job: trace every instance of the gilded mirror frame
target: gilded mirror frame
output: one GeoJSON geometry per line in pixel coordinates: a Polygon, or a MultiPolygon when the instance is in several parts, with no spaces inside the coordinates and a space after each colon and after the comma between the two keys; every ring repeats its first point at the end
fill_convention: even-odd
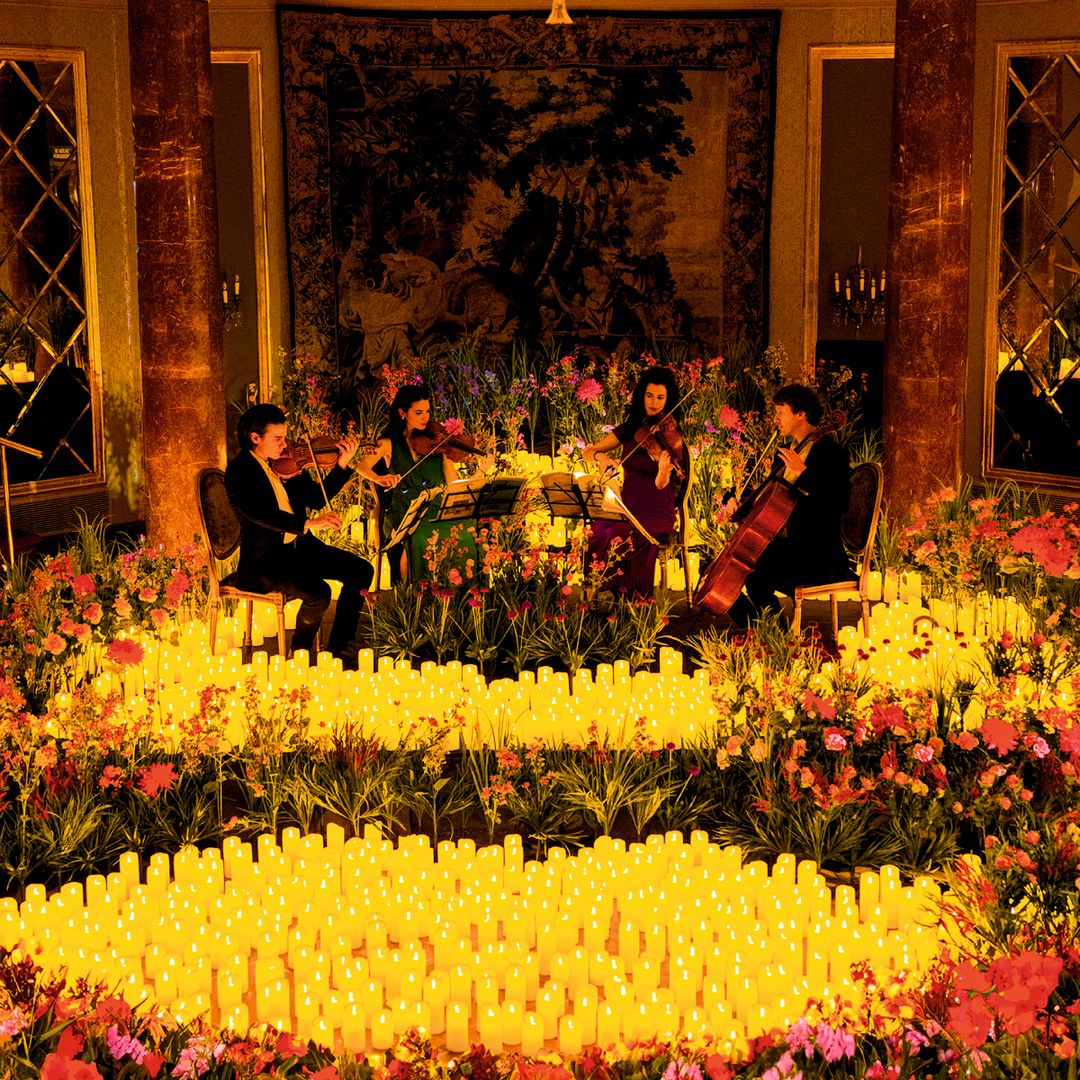
{"type": "MultiPolygon", "coordinates": [[[[1011,480],[1057,494],[1080,494],[1080,323],[1065,317],[1066,305],[1073,305],[1080,319],[1080,39],[1026,42],[998,42],[995,61],[995,90],[989,206],[988,269],[984,340],[983,471],[987,479],[1011,480]],[[1049,75],[1056,69],[1074,84],[1076,111],[1047,117],[1046,96],[1055,90],[1049,75]],[[1031,118],[1035,144],[1021,146],[1025,158],[1020,161],[1009,131],[1026,109],[1031,118]],[[1064,202],[1057,199],[1057,163],[1070,180],[1064,202]],[[1033,62],[1023,74],[1013,66],[1016,60],[1046,61],[1046,71],[1040,76],[1033,62]],[[1069,472],[1036,466],[1051,460],[1066,466],[1069,472]],[[1019,467],[1028,460],[1036,467],[1019,467]]],[[[1066,102],[1065,91],[1059,87],[1057,101],[1066,102]]]]}
{"type": "MultiPolygon", "coordinates": [[[[83,325],[59,350],[35,344],[35,353],[46,352],[51,367],[66,367],[64,353],[76,354],[80,336],[85,335],[87,387],[91,415],[90,450],[92,461],[81,471],[19,482],[15,451],[8,451],[9,469],[13,472],[12,492],[13,500],[42,493],[73,492],[104,488],[105,471],[102,361],[96,257],[96,246],[91,179],[91,155],[85,53],[83,49],[0,44],[0,61],[16,65],[61,65],[70,68],[74,114],[75,195],[68,184],[66,214],[73,205],[78,214],[78,243],[81,274],[83,325]]],[[[47,284],[61,295],[72,296],[69,288],[60,281],[60,271],[67,263],[70,250],[63,263],[51,268],[27,242],[27,249],[47,276],[47,284]]],[[[21,132],[0,139],[0,156],[17,156],[19,140],[30,130],[29,122],[21,132]]],[[[58,182],[53,177],[38,196],[42,204],[63,204],[55,189],[58,182]]],[[[54,410],[46,396],[33,417],[38,431],[44,425],[41,415],[53,416],[54,410]]],[[[30,218],[14,226],[8,252],[22,240],[30,218]]],[[[35,391],[26,391],[27,403],[18,415],[28,422],[29,399],[35,391]]],[[[46,307],[46,295],[43,290],[32,304],[36,308],[46,307]]],[[[13,338],[9,338],[5,352],[10,362],[16,354],[11,349],[13,338]]],[[[3,386],[16,390],[19,381],[6,377],[3,386]]],[[[53,124],[63,127],[63,119],[53,112],[53,124]]],[[[30,162],[22,161],[27,175],[34,175],[30,162]]],[[[18,442],[20,431],[12,429],[9,437],[18,442]]],[[[49,144],[51,162],[57,149],[49,144]]],[[[44,376],[34,389],[46,386],[44,376]]],[[[30,325],[29,315],[20,316],[30,325]]],[[[32,445],[32,439],[25,437],[26,445],[32,445]]]]}

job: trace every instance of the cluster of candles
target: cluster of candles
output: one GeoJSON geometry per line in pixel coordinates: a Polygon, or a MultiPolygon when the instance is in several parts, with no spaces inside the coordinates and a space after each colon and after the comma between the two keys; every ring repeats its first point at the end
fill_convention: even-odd
{"type": "MultiPolygon", "coordinates": [[[[314,663],[302,650],[287,660],[256,649],[246,665],[236,645],[217,655],[206,654],[204,625],[197,621],[181,626],[179,646],[148,642],[143,665],[103,671],[95,682],[100,693],[121,689],[132,715],[147,713],[161,724],[165,740],[176,734],[175,721],[194,714],[204,686],[228,688],[226,739],[237,746],[244,742],[244,685],[252,678],[262,689],[262,707],[269,708],[282,690],[305,686],[310,691],[307,713],[313,732],[347,719],[362,733],[393,749],[421,717],[450,726],[448,749],[510,741],[585,744],[594,736],[622,746],[635,734],[660,745],[693,743],[712,731],[716,697],[728,688],[711,684],[706,669],[684,673],[682,653],[661,647],[657,672],[632,672],[625,660],[570,674],[545,667],[510,678],[487,680],[473,664],[424,662],[418,665],[362,650],[356,672],[345,672],[330,654],[319,654],[314,663]]],[[[977,673],[986,667],[982,641],[995,639],[1006,629],[1019,637],[1031,631],[1030,616],[1012,598],[979,600],[960,606],[910,597],[872,606],[870,636],[864,637],[861,625],[844,627],[839,631],[840,665],[857,666],[879,681],[914,689],[977,673]]],[[[67,699],[61,694],[56,701],[61,715],[67,699]]]]}
{"type": "Polygon", "coordinates": [[[213,1024],[241,1032],[260,1022],[353,1053],[388,1050],[406,1029],[418,1028],[455,1053],[479,1040],[495,1053],[509,1047],[531,1056],[547,1047],[573,1056],[587,1046],[682,1034],[708,1034],[735,1050],[751,1037],[801,1017],[808,1000],[858,1000],[850,965],[868,962],[879,979],[915,977],[940,949],[935,882],[923,877],[904,887],[895,866],[861,873],[857,886],[829,887],[815,864],[782,854],[770,870],[764,862],[744,862],[739,849],[710,843],[705,833],[653,835],[642,844],[601,837],[575,855],[553,848],[544,860],[525,860],[520,836],[479,849],[469,840],[440,842],[434,850],[426,836],[402,837],[396,846],[374,830],[348,840],[332,825],[325,838],[285,829],[280,845],[268,834],[252,845],[230,837],[222,848],[153,855],[142,871],[136,853],[122,855],[117,872],[68,884],[49,898],[41,886],[28,885],[23,903],[0,899],[0,944],[40,947],[43,964],[118,988],[130,1004],[148,998],[182,1021],[205,1013],[213,1024]]]}

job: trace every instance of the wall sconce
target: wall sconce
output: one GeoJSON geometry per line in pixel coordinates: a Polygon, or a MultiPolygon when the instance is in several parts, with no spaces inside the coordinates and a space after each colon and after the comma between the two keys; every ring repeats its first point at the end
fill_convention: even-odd
{"type": "Polygon", "coordinates": [[[569,15],[565,0],[553,0],[550,14],[546,20],[546,24],[551,25],[572,25],[573,21],[569,15]]]}
{"type": "Polygon", "coordinates": [[[879,324],[884,321],[886,280],[885,270],[875,271],[862,262],[862,246],[859,245],[856,263],[848,269],[842,280],[839,272],[834,272],[832,298],[834,323],[855,325],[856,335],[867,320],[879,324]]]}
{"type": "Polygon", "coordinates": [[[222,275],[223,321],[224,330],[228,331],[242,324],[242,311],[240,305],[240,279],[238,274],[234,276],[231,295],[227,275],[223,270],[222,275]]]}

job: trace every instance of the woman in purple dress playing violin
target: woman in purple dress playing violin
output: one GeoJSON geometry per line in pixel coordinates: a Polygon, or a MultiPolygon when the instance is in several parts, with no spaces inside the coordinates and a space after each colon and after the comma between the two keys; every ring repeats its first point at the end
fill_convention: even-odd
{"type": "MultiPolygon", "coordinates": [[[[674,529],[677,505],[686,473],[685,462],[686,450],[674,415],[681,396],[673,371],[663,366],[652,366],[642,373],[634,389],[625,420],[583,451],[584,458],[613,473],[621,467],[623,479],[620,497],[640,525],[657,541],[663,544],[674,529]],[[618,458],[610,455],[619,449],[618,458]]],[[[652,598],[658,548],[628,520],[612,521],[603,520],[593,523],[587,557],[587,573],[597,563],[604,563],[601,587],[635,598],[652,598]]]]}

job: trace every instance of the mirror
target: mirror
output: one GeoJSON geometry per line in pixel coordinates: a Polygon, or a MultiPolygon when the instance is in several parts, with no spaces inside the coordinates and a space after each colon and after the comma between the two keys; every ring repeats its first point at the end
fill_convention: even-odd
{"type": "Polygon", "coordinates": [[[1031,480],[1068,489],[1080,487],[1080,47],[1074,42],[1002,47],[1000,115],[997,131],[1000,161],[996,247],[1000,259],[996,310],[996,349],[989,365],[991,415],[988,473],[1031,480]]]}
{"type": "Polygon", "coordinates": [[[40,460],[8,449],[10,482],[51,481],[96,476],[96,382],[89,348],[87,248],[83,238],[89,188],[85,148],[85,85],[81,53],[56,50],[22,51],[8,49],[0,59],[0,435],[43,452],[40,460]]]}

